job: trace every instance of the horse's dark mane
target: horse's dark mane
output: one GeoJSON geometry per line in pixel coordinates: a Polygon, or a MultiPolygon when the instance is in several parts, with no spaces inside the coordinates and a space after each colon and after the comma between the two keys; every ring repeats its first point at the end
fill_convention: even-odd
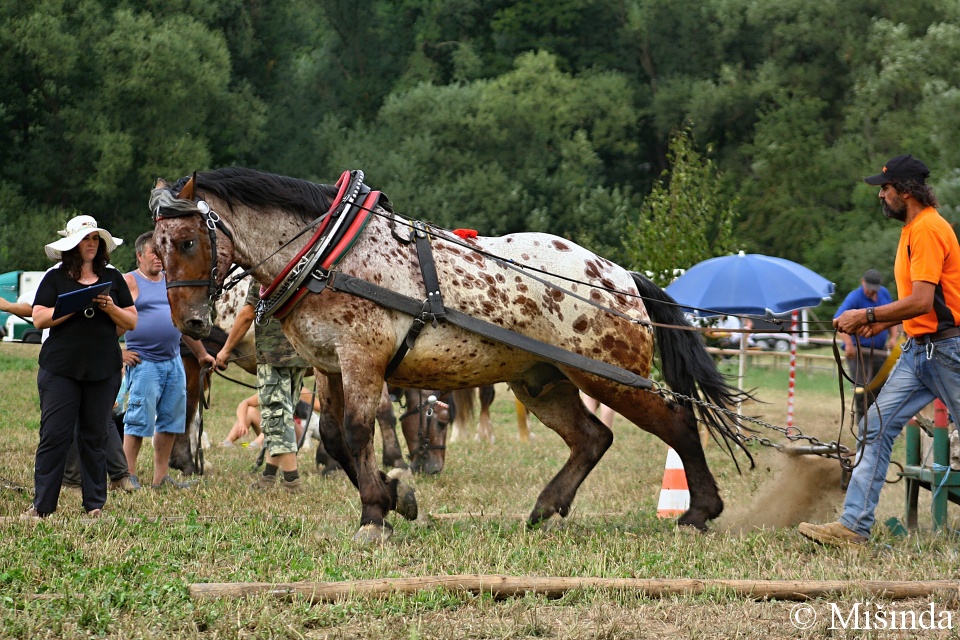
{"type": "MultiPolygon", "coordinates": [[[[197,188],[212,194],[228,203],[231,207],[239,203],[254,208],[279,208],[295,214],[305,222],[309,222],[326,213],[337,194],[337,188],[332,185],[319,184],[300,179],[277,175],[240,167],[227,167],[197,174],[197,188]]],[[[190,177],[188,176],[178,181],[174,188],[175,193],[179,191],[190,177]]]]}

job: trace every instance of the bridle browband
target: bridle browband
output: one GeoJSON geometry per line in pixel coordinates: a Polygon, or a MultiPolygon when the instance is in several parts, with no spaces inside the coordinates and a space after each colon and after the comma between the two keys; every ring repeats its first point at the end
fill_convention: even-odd
{"type": "Polygon", "coordinates": [[[196,202],[196,209],[183,211],[175,209],[157,207],[153,215],[155,223],[166,218],[175,218],[199,215],[207,229],[210,240],[211,252],[211,265],[209,278],[201,280],[188,280],[166,281],[166,289],[178,287],[195,287],[204,286],[208,287],[208,299],[212,301],[218,298],[222,289],[219,274],[216,231],[220,230],[232,242],[234,241],[233,234],[223,222],[219,215],[202,199],[196,202]]]}

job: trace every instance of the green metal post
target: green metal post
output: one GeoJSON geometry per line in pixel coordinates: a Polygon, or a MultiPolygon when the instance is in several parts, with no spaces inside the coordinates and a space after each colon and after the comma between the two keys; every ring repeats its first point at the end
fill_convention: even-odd
{"type": "Polygon", "coordinates": [[[936,469],[948,469],[950,465],[949,422],[947,407],[938,399],[934,401],[935,409],[933,446],[934,462],[937,466],[933,471],[931,484],[933,529],[938,531],[946,524],[947,506],[950,487],[946,485],[940,488],[941,481],[948,471],[940,471],[936,469]]]}
{"type": "MultiPolygon", "coordinates": [[[[904,478],[906,494],[905,509],[905,517],[907,528],[914,531],[918,525],[918,500],[920,485],[918,477],[911,473],[905,473],[904,478]]],[[[921,463],[920,446],[920,429],[915,420],[910,420],[906,426],[905,443],[906,447],[905,464],[907,468],[917,468],[921,463]]]]}

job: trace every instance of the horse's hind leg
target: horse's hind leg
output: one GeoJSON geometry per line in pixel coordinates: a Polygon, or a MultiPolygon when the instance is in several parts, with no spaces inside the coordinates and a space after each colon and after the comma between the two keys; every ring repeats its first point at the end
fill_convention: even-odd
{"type": "Polygon", "coordinates": [[[534,508],[528,519],[528,524],[534,525],[556,514],[567,516],[578,488],[613,442],[613,433],[595,417],[587,412],[580,399],[578,387],[555,371],[554,379],[544,383],[528,380],[521,383],[511,383],[511,388],[524,405],[547,426],[559,434],[570,449],[570,456],[561,469],[539,495],[534,508]]]}
{"type": "Polygon", "coordinates": [[[707,521],[716,518],[722,513],[723,505],[716,482],[707,464],[693,412],[689,408],[665,401],[662,397],[646,391],[637,391],[624,401],[618,398],[618,402],[609,406],[641,428],[655,435],[676,451],[683,464],[690,495],[690,507],[678,520],[678,524],[692,526],[702,531],[707,529],[707,521]]]}
{"type": "Polygon", "coordinates": [[[398,468],[405,469],[409,467],[404,459],[396,431],[396,419],[386,384],[384,384],[379,405],[377,411],[377,423],[380,427],[382,442],[382,449],[383,467],[388,468],[398,468]]]}
{"type": "Polygon", "coordinates": [[[490,408],[495,398],[495,389],[493,385],[487,385],[478,388],[481,408],[479,420],[477,428],[477,440],[493,443],[495,440],[490,412],[490,408]]]}

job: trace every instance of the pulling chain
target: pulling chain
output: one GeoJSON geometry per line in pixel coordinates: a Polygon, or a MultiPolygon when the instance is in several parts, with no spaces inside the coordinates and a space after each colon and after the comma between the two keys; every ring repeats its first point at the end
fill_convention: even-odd
{"type": "Polygon", "coordinates": [[[820,456],[826,458],[837,459],[844,468],[849,469],[850,465],[849,459],[850,449],[836,441],[823,442],[814,436],[804,434],[796,427],[787,428],[778,426],[755,417],[742,415],[725,407],[660,387],[654,391],[663,396],[699,405],[732,418],[737,422],[747,421],[780,433],[790,442],[806,441],[808,445],[801,449],[774,442],[768,438],[762,437],[754,434],[748,435],[741,433],[733,434],[735,438],[743,444],[755,442],[760,445],[788,453],[820,456]]]}

